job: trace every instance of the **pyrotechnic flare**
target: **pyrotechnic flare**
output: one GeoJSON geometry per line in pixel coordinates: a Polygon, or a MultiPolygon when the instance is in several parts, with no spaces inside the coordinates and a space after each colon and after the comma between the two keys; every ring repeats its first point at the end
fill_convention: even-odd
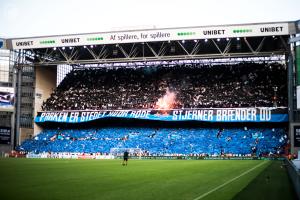
{"type": "Polygon", "coordinates": [[[156,109],[168,110],[173,109],[176,103],[176,96],[175,92],[172,92],[168,89],[170,88],[167,88],[166,93],[163,97],[159,98],[157,102],[156,103],[156,109]]]}

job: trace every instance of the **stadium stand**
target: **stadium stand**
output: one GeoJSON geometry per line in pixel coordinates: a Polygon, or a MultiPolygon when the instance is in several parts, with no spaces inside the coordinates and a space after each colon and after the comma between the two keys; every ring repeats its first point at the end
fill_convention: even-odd
{"type": "MultiPolygon", "coordinates": [[[[279,63],[256,63],[249,62],[234,64],[230,63],[202,65],[198,64],[187,64],[171,66],[157,66],[99,68],[74,68],[65,78],[42,105],[43,111],[82,110],[90,109],[94,110],[119,109],[156,109],[158,99],[165,95],[167,91],[172,91],[176,95],[176,100],[172,108],[226,108],[249,107],[268,107],[287,106],[287,85],[286,66],[279,63]]],[[[218,156],[223,155],[245,156],[249,155],[266,156],[283,153],[284,148],[288,142],[287,131],[283,128],[267,128],[259,125],[248,128],[239,126],[225,127],[216,126],[207,128],[191,127],[174,128],[166,127],[132,127],[102,127],[76,128],[61,129],[57,128],[51,129],[46,126],[42,132],[33,138],[25,141],[18,147],[19,151],[33,152],[38,153],[42,152],[97,153],[107,155],[112,148],[140,148],[144,155],[158,156],[163,155],[176,155],[218,156]]]]}
{"type": "Polygon", "coordinates": [[[259,156],[269,156],[275,154],[279,154],[283,153],[283,148],[288,141],[286,129],[280,128],[230,128],[224,128],[220,129],[216,128],[143,128],[139,127],[125,128],[115,128],[85,129],[48,129],[43,131],[32,139],[25,141],[22,145],[18,147],[19,151],[33,152],[37,153],[46,152],[61,152],[84,153],[94,153],[109,154],[111,148],[140,148],[144,155],[186,155],[209,156],[231,155],[232,156],[248,156],[252,155],[259,156]]]}
{"type": "Polygon", "coordinates": [[[44,103],[41,108],[45,111],[68,110],[80,110],[91,109],[95,110],[108,109],[154,109],[156,105],[157,100],[165,94],[168,89],[176,94],[176,101],[173,108],[207,108],[260,107],[266,107],[287,106],[287,83],[286,66],[278,63],[240,63],[238,64],[214,64],[206,65],[194,64],[170,66],[159,66],[128,68],[82,68],[72,70],[44,103]]]}

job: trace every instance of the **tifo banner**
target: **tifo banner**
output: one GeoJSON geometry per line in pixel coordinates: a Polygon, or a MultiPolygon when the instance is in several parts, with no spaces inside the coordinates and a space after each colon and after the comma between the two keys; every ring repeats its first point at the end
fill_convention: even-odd
{"type": "Polygon", "coordinates": [[[46,112],[38,112],[38,113],[34,121],[38,123],[45,122],[77,123],[92,121],[98,119],[109,118],[120,118],[143,119],[151,120],[172,121],[195,121],[218,122],[287,122],[288,120],[287,108],[276,108],[262,107],[260,108],[218,108],[184,109],[162,110],[150,110],[146,109],[136,110],[102,110],[80,111],[68,111],[46,112]]]}

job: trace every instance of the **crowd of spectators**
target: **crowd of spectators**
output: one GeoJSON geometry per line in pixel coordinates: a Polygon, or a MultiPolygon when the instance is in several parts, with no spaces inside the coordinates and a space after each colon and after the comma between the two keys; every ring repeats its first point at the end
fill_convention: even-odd
{"type": "Polygon", "coordinates": [[[82,153],[97,153],[107,155],[112,148],[140,148],[144,155],[190,155],[194,154],[199,155],[227,155],[229,154],[238,156],[255,155],[257,156],[262,155],[281,154],[284,146],[288,143],[287,131],[282,128],[224,128],[141,128],[137,127],[131,128],[117,128],[86,129],[47,129],[43,131],[38,135],[31,139],[25,141],[16,150],[36,153],[49,152],[57,153],[61,152],[82,153]]]}
{"type": "Polygon", "coordinates": [[[65,110],[82,110],[91,109],[95,110],[108,109],[154,109],[159,98],[163,97],[168,89],[176,95],[176,102],[173,108],[203,108],[218,107],[222,108],[229,107],[266,107],[287,106],[287,71],[284,65],[277,63],[240,63],[238,64],[209,65],[192,64],[194,65],[159,66],[128,68],[91,68],[73,69],[53,92],[49,98],[42,104],[42,110],[46,111],[65,110]]]}

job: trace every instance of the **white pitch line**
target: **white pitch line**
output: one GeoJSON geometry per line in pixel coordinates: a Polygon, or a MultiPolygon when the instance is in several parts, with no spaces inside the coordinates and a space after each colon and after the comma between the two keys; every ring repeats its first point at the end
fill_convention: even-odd
{"type": "Polygon", "coordinates": [[[209,191],[199,196],[192,200],[197,200],[201,199],[206,196],[215,191],[230,183],[243,176],[250,172],[268,162],[266,161],[265,161],[261,163],[246,171],[239,175],[240,176],[235,177],[228,181],[224,183],[209,191]]]}

